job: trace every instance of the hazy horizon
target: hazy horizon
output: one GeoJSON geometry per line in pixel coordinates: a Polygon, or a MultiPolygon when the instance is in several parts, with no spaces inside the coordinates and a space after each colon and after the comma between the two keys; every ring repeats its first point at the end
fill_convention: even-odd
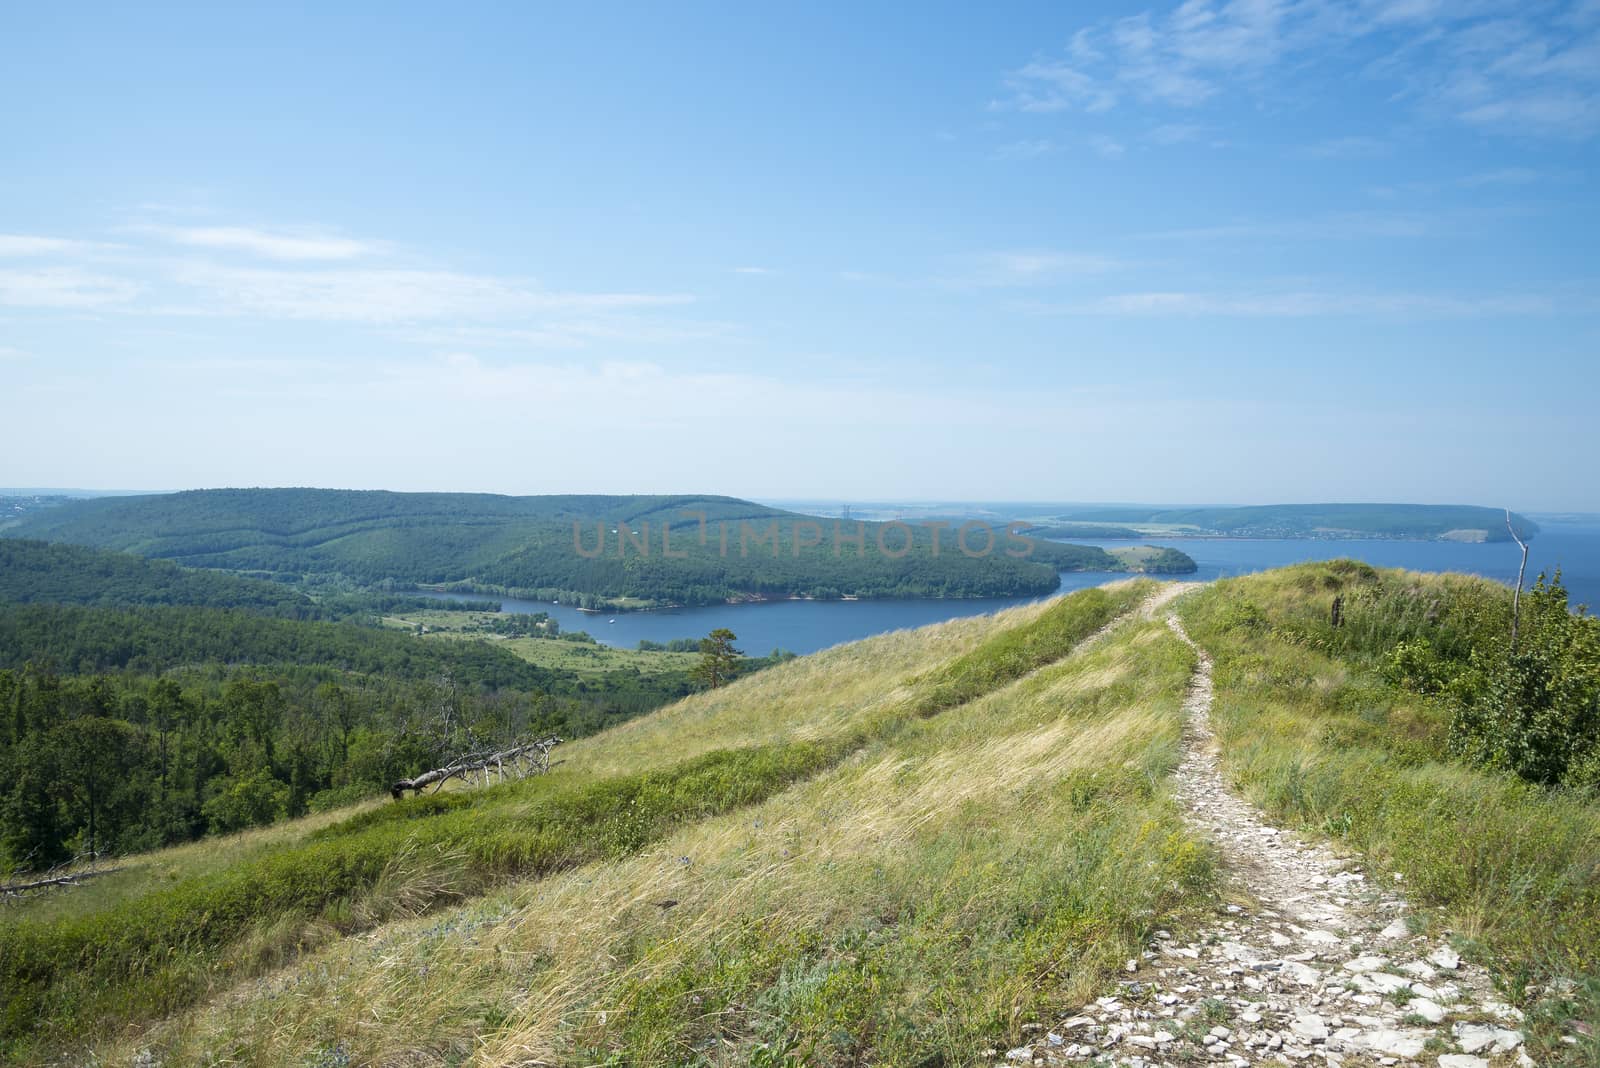
{"type": "MultiPolygon", "coordinates": [[[[1258,507],[1276,505],[1355,504],[1377,505],[1392,504],[1506,508],[1520,514],[1594,516],[1600,513],[1571,509],[1531,508],[1485,501],[1455,500],[1417,500],[1308,498],[1301,500],[1189,500],[1129,499],[1086,500],[1009,498],[1005,500],[941,496],[900,498],[880,496],[848,497],[791,496],[760,493],[738,494],[723,491],[670,489],[627,491],[613,494],[596,492],[592,495],[711,496],[736,497],[772,507],[829,506],[849,505],[853,507],[892,506],[928,508],[954,506],[1002,508],[1007,506],[1097,508],[1136,507],[1159,509],[1258,507]]],[[[229,485],[184,487],[180,489],[151,489],[21,486],[0,486],[0,496],[109,496],[162,495],[200,490],[237,489],[318,489],[391,492],[490,494],[500,496],[538,496],[543,494],[510,493],[491,489],[444,489],[432,487],[401,491],[387,486],[309,486],[284,484],[255,486],[229,485]]]]}

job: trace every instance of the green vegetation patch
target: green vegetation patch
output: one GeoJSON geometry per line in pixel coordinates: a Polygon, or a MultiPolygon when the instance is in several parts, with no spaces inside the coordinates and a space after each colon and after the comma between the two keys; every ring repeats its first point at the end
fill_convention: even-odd
{"type": "Polygon", "coordinates": [[[798,742],[752,750],[715,752],[660,771],[587,783],[554,776],[478,791],[460,791],[373,809],[312,835],[305,844],[175,884],[89,916],[36,923],[23,918],[0,929],[0,1036],[15,1053],[36,1040],[55,1043],[118,1019],[174,1011],[228,978],[225,946],[264,926],[276,926],[292,938],[304,935],[295,921],[322,920],[345,932],[474,892],[500,877],[541,875],[596,858],[623,855],[666,833],[674,825],[754,802],[838,760],[848,747],[798,742]]]}

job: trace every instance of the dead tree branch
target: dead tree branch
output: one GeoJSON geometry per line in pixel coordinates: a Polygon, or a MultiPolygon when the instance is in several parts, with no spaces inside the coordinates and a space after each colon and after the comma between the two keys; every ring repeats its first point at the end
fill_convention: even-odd
{"type": "Polygon", "coordinates": [[[1524,583],[1525,572],[1529,551],[1529,547],[1516,532],[1511,520],[1511,513],[1505,509],[1505,520],[1508,531],[1521,549],[1522,554],[1513,601],[1513,616],[1511,630],[1510,652],[1515,655],[1519,638],[1520,612],[1520,596],[1524,583]]]}
{"type": "Polygon", "coordinates": [[[412,778],[400,780],[391,786],[391,795],[396,800],[401,800],[408,789],[418,796],[431,786],[436,791],[451,779],[459,778],[468,783],[488,785],[492,777],[520,779],[549,771],[551,750],[562,742],[562,738],[552,735],[537,740],[497,751],[489,750],[461,754],[442,767],[427,771],[412,778]]]}
{"type": "Polygon", "coordinates": [[[121,866],[106,868],[94,867],[99,858],[99,853],[85,853],[52,867],[39,878],[22,882],[0,884],[0,900],[24,897],[31,893],[61,887],[81,885],[82,881],[96,876],[108,874],[122,870],[121,866]],[[75,870],[64,870],[88,860],[89,867],[75,870]]]}
{"type": "Polygon", "coordinates": [[[81,881],[94,877],[120,871],[121,867],[106,868],[75,872],[59,876],[22,883],[0,884],[0,896],[9,897],[19,897],[31,892],[54,887],[81,885],[81,881]]]}

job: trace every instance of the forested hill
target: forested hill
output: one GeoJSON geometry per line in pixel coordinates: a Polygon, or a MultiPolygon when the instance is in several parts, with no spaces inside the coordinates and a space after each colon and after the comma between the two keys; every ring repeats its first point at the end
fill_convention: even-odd
{"type": "Polygon", "coordinates": [[[1097,548],[1009,537],[1003,528],[988,534],[914,524],[854,523],[822,519],[721,496],[535,496],[288,489],[229,489],[73,502],[25,517],[5,534],[126,551],[190,566],[296,577],[337,574],[366,585],[462,584],[468,588],[573,601],[595,607],[670,603],[699,604],[754,597],[1015,596],[1044,594],[1058,587],[1058,570],[1192,570],[1187,557],[1119,555],[1097,548]]]}
{"type": "Polygon", "coordinates": [[[311,616],[317,609],[309,597],[284,585],[211,571],[184,569],[168,561],[147,559],[127,553],[100,551],[76,545],[54,544],[34,540],[0,539],[0,602],[43,603],[112,606],[153,605],[184,605],[246,609],[290,616],[311,616]]]}
{"type": "MultiPolygon", "coordinates": [[[[1504,509],[1473,506],[1399,504],[1308,504],[1166,509],[1137,506],[1086,506],[1062,511],[1051,518],[1070,524],[1132,524],[1142,535],[1165,527],[1173,533],[1251,537],[1370,537],[1426,540],[1511,541],[1504,509]]],[[[1538,524],[1519,514],[1510,513],[1518,535],[1527,539],[1539,531],[1538,524]]],[[[1052,531],[1057,536],[1074,536],[1069,527],[1052,531]]]]}

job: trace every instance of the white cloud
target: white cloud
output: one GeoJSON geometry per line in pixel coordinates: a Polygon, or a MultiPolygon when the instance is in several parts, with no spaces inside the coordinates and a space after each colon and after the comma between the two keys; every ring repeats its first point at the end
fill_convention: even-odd
{"type": "Polygon", "coordinates": [[[763,276],[770,275],[775,273],[772,269],[759,266],[738,266],[733,268],[733,272],[737,274],[757,276],[763,276]]]}
{"type": "Polygon", "coordinates": [[[126,304],[140,293],[140,286],[126,279],[88,272],[71,267],[0,271],[0,305],[16,307],[49,308],[87,308],[126,304]]]}
{"type": "Polygon", "coordinates": [[[1126,150],[1124,145],[1114,139],[1104,135],[1093,135],[1088,140],[1088,144],[1097,154],[1106,159],[1119,159],[1124,155],[1126,150]]]}
{"type": "Polygon", "coordinates": [[[1144,136],[1145,140],[1154,144],[1166,146],[1194,142],[1203,137],[1206,132],[1206,127],[1200,124],[1190,123],[1164,123],[1151,128],[1144,136]]]}
{"type": "Polygon", "coordinates": [[[1600,26],[1579,5],[1521,6],[1499,0],[1445,4],[1422,0],[1375,3],[1370,0],[1184,0],[1178,6],[1100,22],[1075,32],[1061,58],[1040,57],[1003,76],[1007,96],[990,104],[996,110],[1102,113],[1130,102],[1192,110],[1225,93],[1244,91],[1275,102],[1287,92],[1337,92],[1338,80],[1305,76],[1316,64],[1356,46],[1382,57],[1366,65],[1366,76],[1391,83],[1396,99],[1411,99],[1430,112],[1501,132],[1586,138],[1600,130],[1600,26]]]}
{"type": "Polygon", "coordinates": [[[114,247],[99,243],[35,235],[0,234],[0,258],[27,258],[88,253],[114,247]]]}
{"type": "Polygon", "coordinates": [[[345,261],[381,254],[389,247],[383,244],[308,232],[266,230],[237,226],[185,227],[157,226],[141,226],[134,229],[186,247],[225,251],[241,252],[263,258],[284,261],[345,261]]]}
{"type": "Polygon", "coordinates": [[[560,292],[542,289],[529,280],[438,271],[404,269],[296,270],[225,267],[207,263],[182,264],[172,273],[173,280],[204,297],[199,306],[171,309],[198,314],[242,314],[281,318],[392,324],[447,319],[484,321],[534,315],[612,313],[685,304],[693,297],[677,294],[560,292]]]}
{"type": "Polygon", "coordinates": [[[731,324],[713,321],[662,320],[620,315],[604,319],[586,318],[566,319],[556,318],[535,327],[452,326],[407,327],[393,335],[411,342],[443,346],[468,346],[498,349],[580,349],[598,342],[613,342],[660,345],[713,340],[730,336],[735,329],[731,324]]]}
{"type": "Polygon", "coordinates": [[[1010,142],[999,146],[994,153],[995,158],[1001,160],[1023,160],[1034,159],[1055,152],[1058,146],[1051,139],[1027,139],[1010,142]]]}
{"type": "Polygon", "coordinates": [[[1456,225],[1446,216],[1408,212],[1363,211],[1342,213],[1328,217],[1281,221],[1248,221],[1140,234],[1139,238],[1147,240],[1324,240],[1370,238],[1415,238],[1429,236],[1452,228],[1456,225]]]}
{"type": "Polygon", "coordinates": [[[1321,159],[1348,159],[1373,157],[1382,154],[1388,147],[1382,140],[1366,136],[1356,135],[1324,139],[1307,146],[1302,150],[1302,154],[1310,158],[1321,159]]]}
{"type": "Polygon", "coordinates": [[[1065,278],[1100,274],[1121,267],[1120,261],[1098,255],[1050,250],[1032,250],[1024,249],[981,253],[970,258],[970,266],[959,279],[946,283],[958,286],[995,287],[1031,286],[1049,283],[1065,278]]]}
{"type": "Polygon", "coordinates": [[[1465,176],[1459,179],[1457,184],[1470,188],[1489,186],[1498,186],[1532,184],[1542,177],[1538,171],[1523,167],[1510,167],[1465,176]]]}
{"type": "Polygon", "coordinates": [[[1411,319],[1457,318],[1490,315],[1521,315],[1544,314],[1557,310],[1554,302],[1546,296],[1514,294],[1474,298],[1422,293],[1349,293],[1309,290],[1302,291],[1226,293],[1186,291],[1160,291],[1117,293],[1070,304],[1037,305],[1029,309],[1037,312],[1137,317],[1202,316],[1269,318],[1338,317],[1399,317],[1411,319]]]}
{"type": "Polygon", "coordinates": [[[24,350],[8,346],[0,346],[0,362],[17,362],[34,359],[34,355],[24,350]]]}
{"type": "Polygon", "coordinates": [[[1117,104],[1117,95],[1114,88],[1097,83],[1096,79],[1064,63],[1034,62],[1008,76],[1005,84],[1012,94],[1008,100],[994,102],[991,106],[996,109],[1012,108],[1026,112],[1049,113],[1079,108],[1090,113],[1104,112],[1117,104]]]}

